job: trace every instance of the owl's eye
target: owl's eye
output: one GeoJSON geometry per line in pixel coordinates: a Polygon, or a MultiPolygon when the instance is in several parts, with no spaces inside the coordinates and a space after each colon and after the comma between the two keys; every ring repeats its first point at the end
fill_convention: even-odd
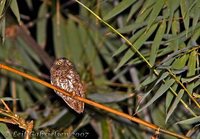
{"type": "Polygon", "coordinates": [[[61,65],[62,61],[56,61],[56,65],[61,65]]]}

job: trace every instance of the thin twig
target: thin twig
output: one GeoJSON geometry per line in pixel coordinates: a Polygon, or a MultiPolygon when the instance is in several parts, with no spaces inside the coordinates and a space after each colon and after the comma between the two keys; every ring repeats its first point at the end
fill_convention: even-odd
{"type": "Polygon", "coordinates": [[[3,99],[0,99],[4,106],[5,106],[6,110],[2,109],[0,109],[0,111],[1,115],[5,115],[4,116],[3,118],[0,118],[0,122],[8,123],[12,124],[17,125],[21,128],[25,130],[25,139],[30,139],[30,137],[33,127],[33,121],[27,122],[22,118],[16,114],[12,112],[5,102],[4,101],[3,99]]]}

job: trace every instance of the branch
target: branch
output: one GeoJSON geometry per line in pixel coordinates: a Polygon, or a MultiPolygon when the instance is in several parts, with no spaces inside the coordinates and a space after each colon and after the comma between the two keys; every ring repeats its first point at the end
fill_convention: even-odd
{"type": "Polygon", "coordinates": [[[52,85],[51,84],[37,78],[30,75],[17,70],[9,67],[5,65],[1,64],[0,65],[0,70],[1,68],[3,69],[19,75],[26,78],[38,83],[52,89],[62,93],[67,96],[72,97],[75,99],[83,102],[90,105],[95,106],[95,107],[111,113],[119,116],[130,120],[139,124],[141,124],[156,131],[161,131],[159,132],[164,133],[178,138],[185,139],[190,139],[190,138],[183,135],[180,135],[176,133],[163,129],[158,126],[143,120],[127,114],[111,108],[103,105],[99,103],[97,103],[88,99],[84,98],[78,96],[68,92],[62,89],[52,85]]]}

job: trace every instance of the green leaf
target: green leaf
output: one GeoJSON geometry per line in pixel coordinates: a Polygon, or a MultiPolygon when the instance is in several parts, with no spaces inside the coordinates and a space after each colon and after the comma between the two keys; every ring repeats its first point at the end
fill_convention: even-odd
{"type": "Polygon", "coordinates": [[[6,22],[5,17],[2,17],[0,20],[0,45],[2,45],[4,43],[5,39],[5,32],[6,22]]]}
{"type": "MultiPolygon", "coordinates": [[[[165,119],[164,106],[159,104],[154,104],[156,105],[152,106],[152,108],[150,108],[151,113],[150,114],[152,118],[154,124],[158,125],[160,127],[167,128],[167,127],[164,121],[165,121],[165,119]]],[[[169,139],[168,137],[167,139],[169,139]]]]}
{"type": "Polygon", "coordinates": [[[102,119],[101,124],[102,136],[103,134],[102,139],[108,139],[109,138],[111,133],[109,132],[112,131],[108,129],[110,128],[109,121],[107,119],[106,117],[106,119],[102,119]]]}
{"type": "Polygon", "coordinates": [[[180,2],[181,12],[183,20],[184,25],[186,30],[186,37],[188,35],[189,23],[189,11],[188,10],[189,6],[188,5],[188,1],[185,0],[181,0],[180,2]]]}
{"type": "Polygon", "coordinates": [[[126,9],[130,6],[132,5],[130,4],[132,4],[137,0],[124,0],[122,1],[116,6],[106,15],[105,16],[103,19],[106,20],[108,20],[117,15],[126,9]]]}
{"type": "Polygon", "coordinates": [[[132,94],[127,94],[123,92],[121,92],[115,91],[117,92],[112,92],[108,93],[110,92],[104,93],[95,93],[88,96],[88,98],[89,98],[97,102],[104,103],[114,103],[122,101],[131,97],[133,94],[131,95],[132,94]]]}
{"type": "Polygon", "coordinates": [[[143,44],[150,36],[155,30],[156,29],[158,24],[153,24],[155,25],[152,25],[148,31],[144,34],[139,37],[135,42],[135,44],[134,42],[132,47],[131,45],[131,47],[122,58],[120,61],[120,62],[115,70],[117,70],[125,64],[135,53],[134,49],[135,50],[136,48],[136,50],[140,49],[140,48],[143,44]]]}
{"type": "MultiPolygon", "coordinates": [[[[0,90],[5,90],[6,88],[8,81],[6,78],[2,78],[2,77],[0,78],[0,90]]],[[[1,91],[1,93],[0,93],[0,97],[3,97],[3,91],[1,91]]],[[[0,73],[2,74],[2,71],[0,73]]],[[[3,76],[1,75],[1,76],[3,76]]]]}
{"type": "Polygon", "coordinates": [[[67,27],[66,25],[67,30],[65,38],[66,36],[68,39],[67,48],[66,46],[67,52],[67,54],[66,54],[68,57],[69,58],[77,65],[82,63],[82,61],[83,49],[82,45],[80,41],[79,31],[79,27],[77,27],[74,21],[70,19],[69,19],[67,23],[67,27]]]}
{"type": "MultiPolygon", "coordinates": [[[[166,103],[165,101],[166,108],[166,112],[167,114],[167,110],[168,112],[171,105],[172,105],[173,99],[175,96],[171,91],[171,90],[168,90],[166,94],[166,103]]],[[[171,89],[175,91],[176,89],[177,91],[178,84],[173,84],[171,88],[173,88],[171,89]]],[[[177,76],[177,78],[179,81],[181,77],[179,76],[177,76]]]]}
{"type": "MultiPolygon", "coordinates": [[[[116,30],[121,33],[128,33],[132,32],[132,33],[136,31],[134,30],[138,30],[137,29],[145,26],[147,24],[141,23],[132,23],[132,24],[124,26],[116,30]]],[[[144,28],[141,29],[135,33],[134,34],[131,38],[138,34],[140,32],[144,30],[144,28]]]]}
{"type": "Polygon", "coordinates": [[[133,15],[137,12],[143,3],[143,1],[141,0],[140,1],[136,1],[136,3],[132,5],[131,9],[127,18],[127,22],[131,19],[133,15]]]}
{"type": "MultiPolygon", "coordinates": [[[[196,70],[196,66],[198,59],[198,55],[196,51],[192,51],[190,54],[188,62],[188,63],[187,67],[188,65],[188,70],[187,77],[191,77],[195,76],[196,70]]],[[[192,93],[194,89],[194,82],[192,82],[188,84],[187,87],[188,91],[192,93]]]]}
{"type": "Polygon", "coordinates": [[[189,119],[177,122],[176,124],[188,124],[186,125],[190,124],[189,125],[197,123],[200,121],[200,116],[196,116],[198,117],[189,118],[189,119]]]}
{"type": "Polygon", "coordinates": [[[37,55],[28,48],[26,43],[20,38],[18,40],[18,49],[20,56],[19,54],[19,58],[18,60],[22,62],[24,65],[25,66],[29,67],[30,69],[34,71],[39,72],[39,69],[38,68],[31,58],[32,55],[32,58],[35,58],[39,63],[40,59],[36,56],[37,55]],[[30,57],[29,54],[31,55],[30,57]],[[27,51],[28,49],[29,51],[27,51]],[[29,53],[27,52],[31,52],[29,53]]]}
{"type": "Polygon", "coordinates": [[[4,138],[5,136],[6,139],[13,139],[12,135],[9,130],[9,129],[6,124],[2,123],[0,123],[0,132],[4,137],[0,136],[2,137],[0,138],[4,138]]]}
{"type": "Polygon", "coordinates": [[[145,20],[150,14],[152,10],[152,7],[156,1],[157,0],[146,0],[148,1],[144,1],[144,3],[139,13],[138,14],[135,22],[138,23],[143,23],[145,20]]]}
{"type": "Polygon", "coordinates": [[[16,17],[19,24],[20,22],[20,15],[18,5],[16,0],[11,0],[11,6],[10,4],[11,9],[16,17]]]}
{"type": "Polygon", "coordinates": [[[161,86],[156,92],[154,96],[146,103],[148,104],[146,104],[141,108],[136,112],[138,113],[140,112],[149,106],[153,103],[160,97],[165,93],[166,93],[166,92],[171,86],[171,84],[172,86],[175,81],[174,79],[170,79],[168,80],[163,84],[161,86]]]}
{"type": "Polygon", "coordinates": [[[193,93],[192,96],[197,99],[200,99],[200,94],[196,93],[193,93]]]}
{"type": "Polygon", "coordinates": [[[153,9],[150,15],[148,22],[147,30],[151,27],[158,15],[163,7],[165,1],[163,0],[157,0],[154,6],[153,5],[153,9]]]}
{"type": "MultiPolygon", "coordinates": [[[[135,34],[128,40],[131,42],[135,42],[138,38],[139,37],[145,32],[145,29],[142,29],[135,34]]],[[[119,47],[119,49],[114,52],[113,57],[121,53],[128,48],[132,46],[126,46],[128,45],[124,44],[123,45],[119,47]]]]}
{"type": "Polygon", "coordinates": [[[177,70],[182,69],[186,66],[186,63],[188,59],[189,56],[186,54],[181,57],[176,59],[175,60],[172,65],[173,70],[174,69],[179,69],[177,70]]]}
{"type": "MultiPolygon", "coordinates": [[[[140,101],[140,103],[142,103],[150,93],[151,93],[155,86],[156,86],[170,74],[167,72],[165,72],[160,74],[159,73],[159,77],[155,78],[155,76],[149,76],[144,82],[143,81],[141,85],[146,86],[147,84],[148,86],[148,90],[147,88],[148,92],[145,93],[145,94],[140,101]],[[149,84],[151,83],[151,85],[148,85],[149,84]],[[157,80],[154,80],[155,79],[157,80]]],[[[136,109],[136,113],[140,112],[138,110],[140,105],[138,105],[138,107],[136,109]]]]}
{"type": "Polygon", "coordinates": [[[46,30],[47,26],[47,17],[46,17],[48,8],[45,2],[43,2],[39,9],[38,16],[37,15],[38,19],[39,19],[41,20],[37,21],[37,36],[36,34],[38,44],[43,48],[45,47],[46,43],[47,39],[46,41],[47,34],[46,30]]]}
{"type": "Polygon", "coordinates": [[[196,51],[192,51],[190,54],[188,64],[188,72],[187,77],[190,77],[195,75],[196,69],[196,64],[198,59],[198,55],[196,51]]]}
{"type": "Polygon", "coordinates": [[[200,84],[200,79],[198,79],[194,84],[194,88],[198,87],[200,84]]]}
{"type": "Polygon", "coordinates": [[[192,35],[190,43],[192,44],[193,42],[198,41],[200,32],[200,28],[195,28],[195,30],[193,34],[192,35]]]}
{"type": "Polygon", "coordinates": [[[0,96],[0,100],[1,99],[5,101],[9,101],[18,100],[20,99],[9,97],[5,97],[1,98],[0,96]]]}
{"type": "Polygon", "coordinates": [[[17,96],[20,100],[19,101],[21,105],[23,110],[24,110],[32,106],[33,104],[33,102],[30,95],[28,93],[24,88],[22,85],[23,84],[17,84],[16,88],[17,92],[17,96]]]}
{"type": "Polygon", "coordinates": [[[33,1],[31,0],[27,0],[25,1],[28,7],[32,10],[33,8],[33,1]]]}
{"type": "MultiPolygon", "coordinates": [[[[99,32],[94,32],[93,30],[89,30],[80,24],[79,27],[79,32],[80,44],[81,42],[83,51],[80,53],[84,54],[84,57],[80,57],[81,59],[85,59],[85,61],[87,61],[88,66],[91,67],[94,72],[94,75],[98,75],[103,73],[103,68],[101,62],[101,61],[98,55],[99,55],[97,49],[96,49],[97,47],[95,42],[96,40],[96,36],[99,34],[95,35],[93,35],[99,32]]],[[[105,76],[103,75],[96,80],[95,79],[95,83],[100,83],[100,84],[105,81],[105,76]]],[[[82,63],[81,65],[83,65],[82,63]]]]}
{"type": "Polygon", "coordinates": [[[146,0],[148,1],[144,1],[144,3],[142,7],[142,8],[139,13],[140,13],[140,14],[145,12],[145,10],[149,9],[147,8],[152,8],[152,7],[156,2],[156,0],[146,0]]]}
{"type": "Polygon", "coordinates": [[[145,79],[145,80],[141,82],[141,86],[145,86],[151,83],[157,79],[157,76],[153,74],[154,75],[151,75],[146,78],[145,79]]]}
{"type": "Polygon", "coordinates": [[[145,8],[143,12],[142,10],[140,14],[139,12],[139,16],[138,14],[136,21],[134,22],[139,23],[141,24],[147,21],[144,20],[146,20],[149,15],[149,14],[152,10],[152,5],[149,9],[149,6],[146,10],[145,8]]]}
{"type": "Polygon", "coordinates": [[[152,66],[154,65],[157,55],[157,52],[161,43],[161,41],[163,37],[164,33],[166,29],[166,23],[167,22],[163,21],[158,30],[156,34],[155,38],[151,47],[151,49],[149,61],[152,66]]]}
{"type": "Polygon", "coordinates": [[[6,4],[5,6],[7,0],[2,0],[0,4],[0,17],[1,17],[5,9],[6,4]]]}
{"type": "MultiPolygon", "coordinates": [[[[180,24],[180,22],[176,20],[172,20],[172,27],[171,28],[173,36],[174,35],[178,35],[176,34],[180,33],[180,27],[181,29],[180,24]]],[[[180,18],[179,11],[175,11],[173,18],[177,19],[180,18]]],[[[176,39],[173,41],[177,41],[180,39],[176,39]]]]}
{"type": "Polygon", "coordinates": [[[198,79],[200,79],[200,74],[190,77],[186,78],[181,78],[182,83],[187,83],[192,82],[198,79]]]}
{"type": "Polygon", "coordinates": [[[53,36],[54,48],[56,56],[57,57],[66,57],[67,53],[66,46],[67,48],[68,41],[66,28],[66,24],[63,17],[60,14],[59,16],[55,16],[52,18],[53,26],[53,36]],[[61,18],[58,18],[59,17],[61,18]]]}
{"type": "MultiPolygon", "coordinates": [[[[67,112],[68,114],[68,110],[67,109],[63,109],[63,110],[59,112],[55,115],[54,116],[52,119],[50,119],[42,124],[43,125],[38,126],[41,128],[44,128],[50,126],[55,125],[57,121],[58,122],[67,112]]],[[[73,120],[75,119],[71,119],[69,120],[73,120]]]]}
{"type": "Polygon", "coordinates": [[[107,46],[105,42],[104,47],[98,48],[99,52],[101,52],[101,55],[102,57],[108,65],[115,64],[112,58],[112,53],[110,53],[110,52],[107,48],[107,46]]]}
{"type": "Polygon", "coordinates": [[[199,6],[200,8],[200,1],[198,0],[197,0],[195,5],[194,8],[194,12],[192,13],[194,13],[192,25],[193,29],[195,30],[195,29],[200,17],[199,6]]]}
{"type": "Polygon", "coordinates": [[[171,115],[177,107],[177,106],[181,99],[184,93],[184,90],[183,89],[179,91],[178,95],[170,108],[167,114],[165,122],[167,123],[167,122],[171,115]]]}
{"type": "Polygon", "coordinates": [[[167,34],[168,34],[172,25],[172,22],[174,17],[174,13],[175,11],[178,7],[180,3],[180,0],[167,0],[166,2],[168,6],[166,7],[168,8],[170,13],[169,14],[169,21],[167,27],[167,34]]]}
{"type": "MultiPolygon", "coordinates": [[[[34,66],[35,64],[32,59],[34,59],[36,62],[41,64],[42,63],[41,60],[35,52],[29,47],[27,45],[22,38],[18,38],[18,46],[16,46],[21,48],[17,50],[22,51],[24,52],[22,52],[24,56],[22,56],[22,62],[23,61],[28,61],[27,63],[31,65],[29,66],[34,66]],[[23,59],[25,57],[27,57],[27,59],[23,59]],[[28,56],[25,56],[26,55],[28,56]]],[[[32,67],[34,68],[30,68],[36,70],[36,72],[38,68],[36,67],[32,67]]]]}
{"type": "Polygon", "coordinates": [[[141,86],[146,86],[153,82],[155,82],[154,85],[156,85],[161,81],[165,79],[169,74],[168,72],[163,72],[165,73],[161,73],[160,72],[159,77],[158,77],[154,75],[155,74],[151,75],[144,80],[141,84],[141,86]]]}

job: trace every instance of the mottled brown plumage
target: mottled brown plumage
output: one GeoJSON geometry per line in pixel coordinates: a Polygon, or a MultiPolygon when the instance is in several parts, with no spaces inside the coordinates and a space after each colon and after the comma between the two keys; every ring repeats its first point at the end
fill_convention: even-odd
{"type": "MultiPolygon", "coordinates": [[[[51,84],[59,87],[65,90],[70,93],[73,93],[81,97],[85,97],[85,90],[84,86],[81,81],[79,75],[76,71],[73,64],[67,59],[65,58],[60,58],[56,60],[55,61],[50,69],[51,79],[51,84]]],[[[64,94],[57,91],[55,91],[68,105],[78,113],[82,113],[84,110],[84,103],[80,101],[74,99],[65,95],[64,94]]]]}

